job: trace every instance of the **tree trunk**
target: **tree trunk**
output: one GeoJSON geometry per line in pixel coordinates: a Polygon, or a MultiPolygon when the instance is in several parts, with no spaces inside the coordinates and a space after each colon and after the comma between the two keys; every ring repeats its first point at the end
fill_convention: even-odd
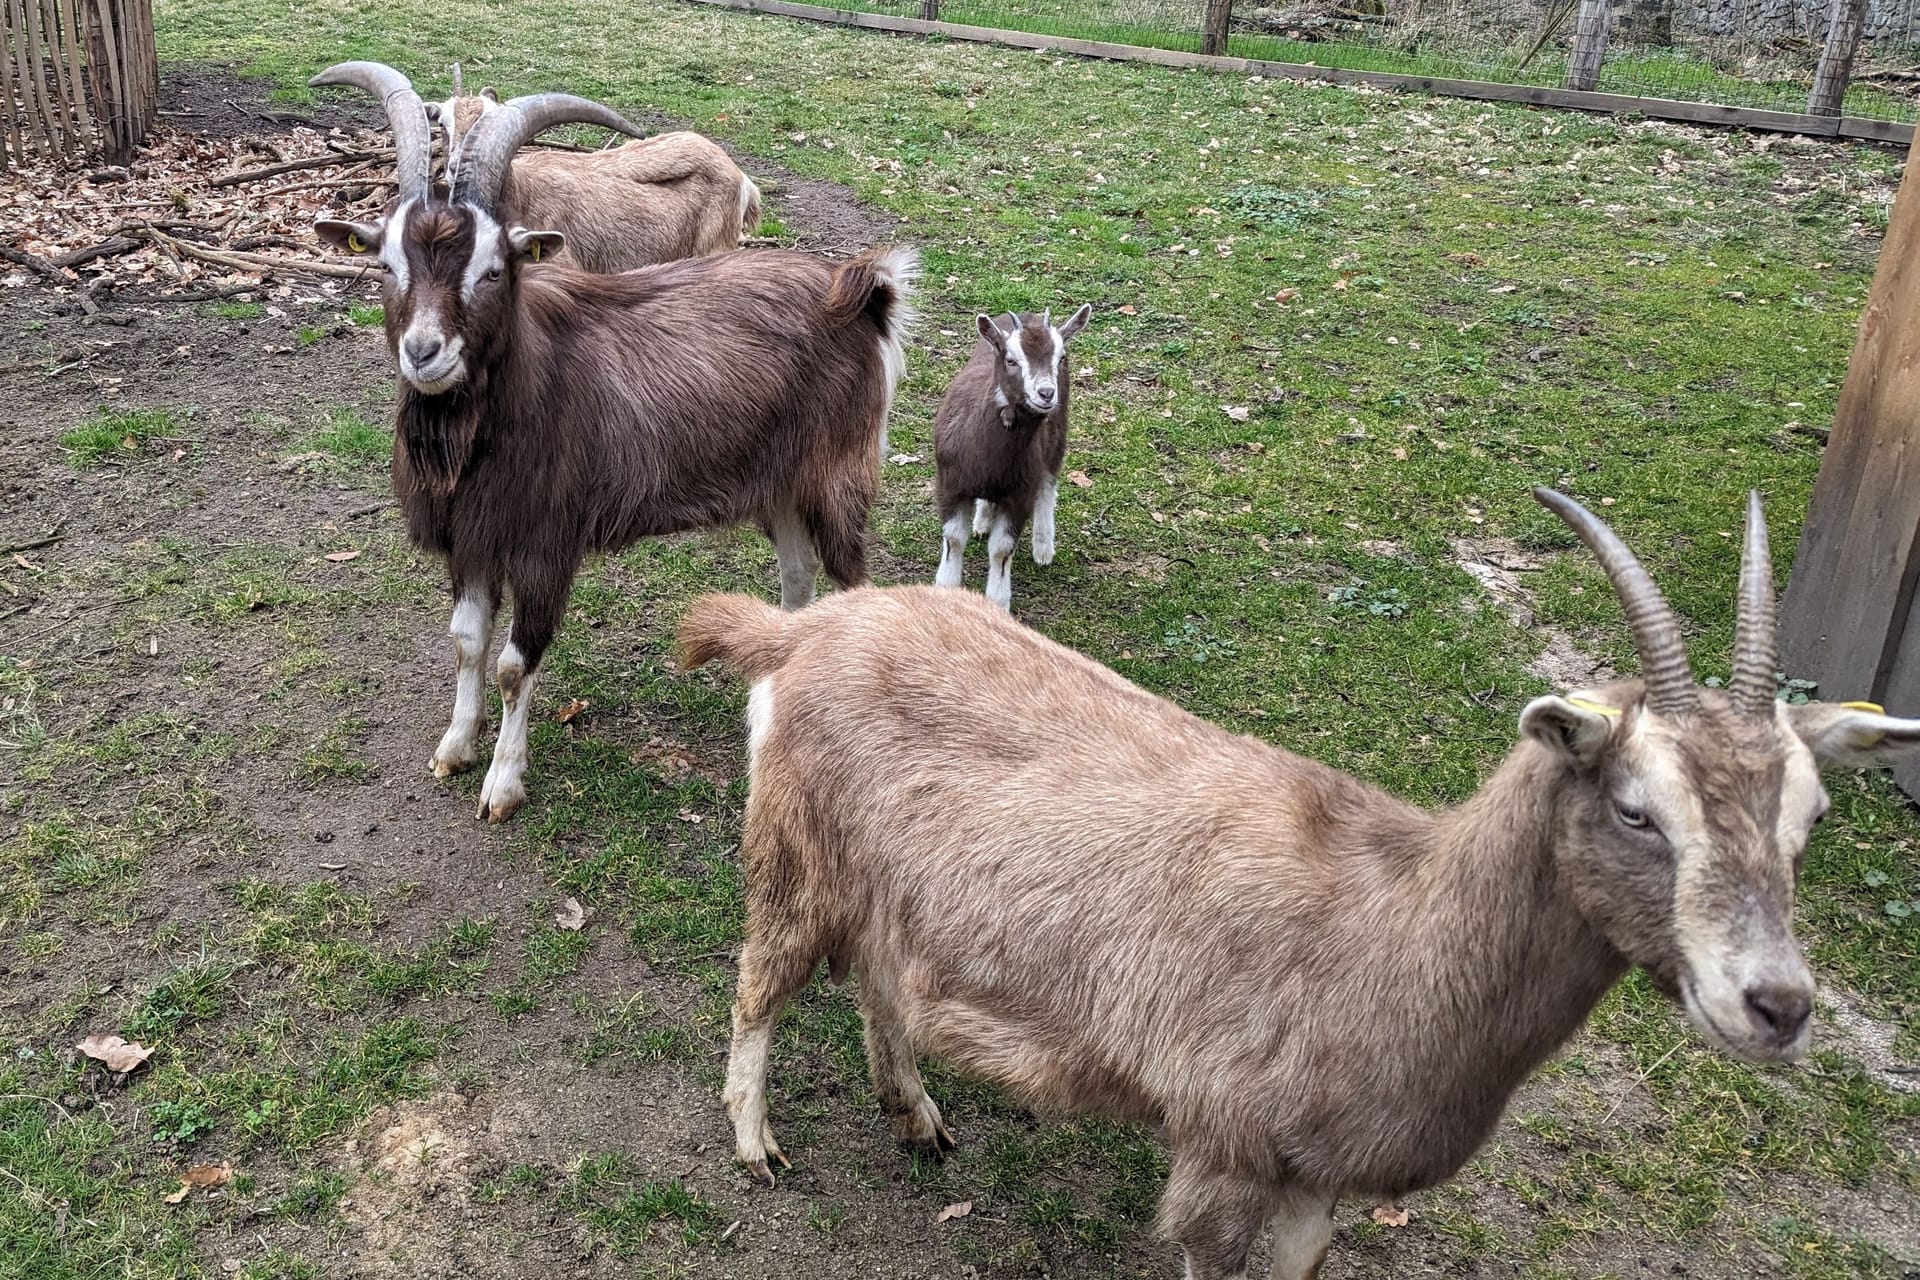
{"type": "Polygon", "coordinates": [[[1670,46],[1673,42],[1672,34],[1673,0],[1624,0],[1616,16],[1614,24],[1614,37],[1623,42],[1647,46],[1670,46]]]}
{"type": "Polygon", "coordinates": [[[1817,67],[1809,100],[1808,112],[1815,115],[1838,116],[1842,114],[1844,94],[1850,80],[1853,61],[1861,41],[1867,13],[1868,0],[1831,0],[1825,45],[1817,67]]]}
{"type": "Polygon", "coordinates": [[[1596,87],[1606,48],[1610,22],[1611,0],[1582,0],[1573,50],[1568,67],[1565,83],[1567,89],[1590,91],[1596,87]]]}
{"type": "Polygon", "coordinates": [[[1232,0],[1207,0],[1201,52],[1207,55],[1220,56],[1227,52],[1232,0]]]}

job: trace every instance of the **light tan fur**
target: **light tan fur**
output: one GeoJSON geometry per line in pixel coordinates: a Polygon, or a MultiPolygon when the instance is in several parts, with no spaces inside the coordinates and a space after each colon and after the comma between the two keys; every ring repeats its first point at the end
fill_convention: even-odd
{"type": "MultiPolygon", "coordinates": [[[[676,130],[595,152],[527,151],[515,157],[500,196],[501,223],[566,233],[564,256],[583,269],[603,273],[732,250],[758,229],[762,210],[759,190],[717,143],[697,133],[676,130]]],[[[499,104],[489,95],[461,95],[440,105],[439,118],[447,127],[450,154],[457,159],[462,138],[483,113],[499,104]]]]}
{"type": "MultiPolygon", "coordinates": [[[[1684,724],[1643,711],[1638,680],[1529,705],[1520,743],[1478,793],[1456,809],[1428,813],[1322,764],[1216,728],[1014,622],[981,597],[932,587],[844,592],[793,615],[738,596],[700,600],[680,631],[688,664],[719,657],[753,678],[751,790],[743,846],[748,905],[727,1090],[740,1161],[763,1180],[781,1156],[767,1120],[765,1077],[775,1018],[824,958],[833,977],[856,974],[876,1091],[903,1142],[934,1153],[953,1141],[914,1064],[925,1053],[997,1082],[1041,1111],[1097,1113],[1160,1125],[1172,1163],[1158,1226],[1184,1246],[1194,1280],[1238,1276],[1262,1222],[1272,1221],[1283,1280],[1314,1276],[1325,1251],[1327,1207],[1342,1193],[1400,1195],[1449,1178],[1489,1136],[1512,1092],[1576,1027],[1632,962],[1682,996],[1728,946],[1784,981],[1803,971],[1788,928],[1793,872],[1818,796],[1800,795],[1792,821],[1778,825],[1780,761],[1824,737],[1870,750],[1920,740],[1920,722],[1794,707],[1771,737],[1707,689],[1684,724]],[[1661,811],[1690,805],[1678,895],[1672,854],[1617,810],[1635,789],[1686,792],[1645,801],[1661,811]],[[1732,902],[1751,888],[1738,940],[1723,927],[1693,948],[1675,900],[1732,902]]],[[[1720,1028],[1716,1037],[1749,1057],[1792,1057],[1804,1044],[1804,1011],[1797,1026],[1720,1028]]]]}

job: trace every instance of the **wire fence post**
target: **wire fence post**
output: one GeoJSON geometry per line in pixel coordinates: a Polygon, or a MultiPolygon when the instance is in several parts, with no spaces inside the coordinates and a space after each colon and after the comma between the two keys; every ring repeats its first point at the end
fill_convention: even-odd
{"type": "Polygon", "coordinates": [[[1853,62],[1862,38],[1868,7],[1868,0],[1830,0],[1826,40],[1816,69],[1807,110],[1810,115],[1840,116],[1853,62]]]}
{"type": "Polygon", "coordinates": [[[1232,0],[1207,0],[1205,13],[1201,52],[1206,55],[1218,56],[1227,53],[1232,4],[1232,0]]]}
{"type": "Polygon", "coordinates": [[[1591,92],[1597,85],[1608,38],[1611,15],[1611,0],[1581,0],[1574,45],[1564,82],[1565,88],[1591,92]]]}
{"type": "Polygon", "coordinates": [[[923,0],[922,7],[922,19],[929,21],[939,21],[940,0],[923,0]]]}

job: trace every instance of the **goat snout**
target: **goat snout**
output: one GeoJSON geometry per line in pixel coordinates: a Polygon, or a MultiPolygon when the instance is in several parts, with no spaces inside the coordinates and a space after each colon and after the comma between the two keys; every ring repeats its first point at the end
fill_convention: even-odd
{"type": "Polygon", "coordinates": [[[1749,1019],[1756,1033],[1779,1044],[1788,1045],[1798,1040],[1810,1016],[1812,1004],[1811,993],[1802,984],[1773,982],[1749,986],[1743,994],[1749,1019]]]}
{"type": "Polygon", "coordinates": [[[437,333],[416,333],[407,334],[403,344],[406,356],[416,367],[423,368],[431,366],[438,358],[444,347],[443,338],[437,333]]]}
{"type": "Polygon", "coordinates": [[[1056,388],[1051,385],[1042,385],[1033,389],[1034,400],[1042,407],[1050,407],[1055,401],[1057,394],[1056,388]]]}

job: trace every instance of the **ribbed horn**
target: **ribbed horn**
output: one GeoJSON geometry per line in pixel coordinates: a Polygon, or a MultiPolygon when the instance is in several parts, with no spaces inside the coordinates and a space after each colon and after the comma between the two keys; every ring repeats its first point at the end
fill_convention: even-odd
{"type": "Polygon", "coordinates": [[[1771,719],[1776,695],[1777,647],[1775,589],[1764,514],[1759,492],[1750,490],[1743,543],[1734,651],[1729,692],[1736,712],[1744,716],[1771,719]]]}
{"type": "Polygon", "coordinates": [[[309,86],[352,85],[379,98],[395,143],[398,198],[404,200],[423,198],[427,193],[430,176],[432,141],[424,103],[405,76],[383,63],[352,61],[333,65],[310,79],[309,86]]]}
{"type": "Polygon", "coordinates": [[[544,130],[565,123],[595,124],[642,139],[648,135],[614,110],[599,103],[564,93],[546,93],[516,97],[483,114],[462,143],[458,172],[452,175],[453,201],[477,206],[494,213],[509,165],[516,151],[544,130]]]}
{"type": "Polygon", "coordinates": [[[1635,642],[1641,665],[1647,706],[1656,713],[1673,714],[1692,710],[1697,699],[1677,619],[1639,560],[1607,526],[1579,503],[1553,489],[1534,487],[1534,496],[1570,526],[1598,559],[1619,598],[1635,642]]]}
{"type": "Polygon", "coordinates": [[[1043,311],[1043,328],[1047,329],[1051,329],[1051,321],[1050,306],[1043,311]]]}
{"type": "Polygon", "coordinates": [[[462,68],[460,62],[454,62],[451,66],[451,96],[456,98],[462,96],[463,90],[462,68]]]}

